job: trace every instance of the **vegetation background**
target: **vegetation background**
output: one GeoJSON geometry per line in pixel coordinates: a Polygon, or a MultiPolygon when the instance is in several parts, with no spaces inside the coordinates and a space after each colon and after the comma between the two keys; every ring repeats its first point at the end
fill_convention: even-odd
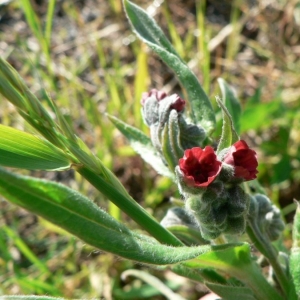
{"type": "MultiPolygon", "coordinates": [[[[105,111],[148,132],[140,116],[140,94],[152,88],[184,95],[174,74],[132,34],[120,0],[56,0],[30,0],[10,1],[0,1],[0,55],[9,61],[20,73],[35,94],[47,106],[45,92],[51,96],[80,136],[100,158],[121,180],[132,196],[160,220],[170,205],[170,198],[178,195],[176,188],[168,179],[159,176],[137,156],[105,116],[105,111]]],[[[282,208],[282,214],[287,223],[284,242],[290,247],[290,225],[294,210],[293,198],[300,199],[300,2],[296,0],[243,0],[225,1],[211,0],[135,1],[151,14],[169,37],[176,49],[196,74],[211,99],[218,117],[220,113],[215,102],[215,96],[220,94],[216,78],[222,77],[234,87],[243,107],[241,127],[242,137],[257,151],[259,160],[259,179],[275,204],[282,208]]],[[[198,299],[206,289],[198,283],[190,282],[170,272],[156,270],[119,259],[109,254],[101,253],[40,218],[0,199],[0,295],[35,294],[72,298],[123,299],[166,299],[155,289],[136,277],[121,278],[122,271],[133,268],[151,272],[174,290],[189,299],[198,299]]],[[[76,174],[71,171],[59,172],[30,172],[31,175],[61,182],[81,192],[106,209],[116,218],[134,226],[132,222],[76,174]]],[[[0,122],[27,131],[33,131],[16,112],[11,104],[1,97],[0,102],[0,122]]]]}

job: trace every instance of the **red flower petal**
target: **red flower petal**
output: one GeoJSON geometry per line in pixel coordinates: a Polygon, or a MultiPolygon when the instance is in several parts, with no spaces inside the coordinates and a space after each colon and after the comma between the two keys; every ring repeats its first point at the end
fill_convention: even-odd
{"type": "Polygon", "coordinates": [[[186,183],[192,186],[199,187],[206,187],[213,182],[220,172],[222,163],[217,160],[217,157],[212,147],[207,146],[203,149],[196,147],[189,149],[184,152],[184,157],[179,160],[179,165],[180,169],[184,175],[186,183]]]}

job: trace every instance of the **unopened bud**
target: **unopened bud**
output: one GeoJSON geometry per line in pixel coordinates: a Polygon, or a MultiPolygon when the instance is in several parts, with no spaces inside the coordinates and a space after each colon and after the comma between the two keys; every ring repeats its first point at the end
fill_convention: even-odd
{"type": "Polygon", "coordinates": [[[280,210],[276,206],[272,204],[270,200],[267,196],[261,194],[257,194],[254,196],[256,201],[258,209],[256,220],[254,219],[258,224],[262,232],[265,232],[271,241],[273,241],[279,238],[285,226],[283,221],[281,218],[280,210]]]}

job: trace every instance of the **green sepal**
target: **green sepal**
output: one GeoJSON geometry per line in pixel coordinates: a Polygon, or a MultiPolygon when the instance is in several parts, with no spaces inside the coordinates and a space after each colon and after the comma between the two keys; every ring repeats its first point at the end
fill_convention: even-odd
{"type": "Polygon", "coordinates": [[[222,109],[223,121],[222,133],[220,141],[218,145],[217,152],[218,153],[219,153],[224,149],[229,147],[239,140],[239,137],[235,130],[231,115],[230,114],[228,110],[225,106],[222,101],[219,97],[216,97],[216,100],[221,109],[222,109]]]}
{"type": "Polygon", "coordinates": [[[135,151],[148,163],[160,174],[170,178],[174,180],[174,175],[170,171],[164,164],[160,156],[152,145],[150,138],[146,136],[143,132],[133,126],[129,125],[113,116],[106,114],[110,120],[124,136],[128,139],[130,144],[135,151]]]}
{"type": "Polygon", "coordinates": [[[178,165],[178,160],[183,157],[184,151],[181,144],[180,137],[180,131],[179,122],[178,118],[179,118],[178,114],[176,110],[171,110],[169,117],[168,123],[169,127],[169,134],[172,152],[174,153],[175,161],[176,161],[176,165],[178,165]]]}
{"type": "Polygon", "coordinates": [[[178,115],[176,111],[177,110],[171,110],[167,123],[165,123],[163,131],[162,130],[161,141],[163,154],[168,164],[170,170],[174,172],[175,168],[178,164],[178,160],[183,157],[184,152],[181,146],[180,141],[180,129],[178,123],[178,115]]]}
{"type": "Polygon", "coordinates": [[[127,16],[137,36],[149,46],[175,73],[182,85],[186,89],[191,106],[191,117],[194,123],[201,125],[209,135],[215,130],[215,115],[210,100],[204,91],[195,75],[188,67],[179,56],[155,21],[144,10],[127,0],[124,0],[124,5],[127,16]]]}
{"type": "Polygon", "coordinates": [[[224,79],[220,78],[218,78],[218,82],[222,93],[222,98],[226,108],[227,108],[232,118],[232,121],[235,129],[238,134],[240,131],[240,119],[242,111],[240,102],[237,98],[233,90],[227,83],[224,79]]]}
{"type": "Polygon", "coordinates": [[[32,170],[62,170],[70,168],[71,163],[66,155],[61,150],[50,143],[46,140],[33,135],[4,125],[0,125],[0,165],[2,166],[32,170]]]}
{"type": "Polygon", "coordinates": [[[123,224],[117,221],[91,201],[79,193],[64,186],[56,183],[24,176],[15,175],[0,168],[0,194],[11,202],[20,206],[46,219],[56,225],[59,226],[89,244],[104,251],[109,252],[124,258],[149,264],[162,265],[172,264],[187,260],[194,258],[203,253],[211,250],[211,246],[208,245],[195,247],[173,247],[160,244],[152,238],[148,236],[135,233],[130,230],[123,224]]]}

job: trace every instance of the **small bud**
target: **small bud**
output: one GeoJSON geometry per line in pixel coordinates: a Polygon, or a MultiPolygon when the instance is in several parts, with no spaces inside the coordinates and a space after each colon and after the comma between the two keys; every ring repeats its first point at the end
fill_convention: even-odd
{"type": "Polygon", "coordinates": [[[243,234],[245,230],[246,226],[246,218],[243,216],[239,216],[241,217],[233,218],[228,218],[226,231],[224,232],[227,234],[231,234],[236,235],[243,234]]]}
{"type": "Polygon", "coordinates": [[[249,196],[243,190],[239,185],[235,185],[227,190],[228,194],[228,200],[227,204],[228,214],[231,218],[236,218],[247,214],[248,213],[249,203],[249,196]]]}
{"type": "Polygon", "coordinates": [[[158,102],[164,99],[167,95],[166,93],[162,91],[158,91],[157,89],[151,89],[150,92],[146,92],[142,93],[142,95],[141,104],[144,105],[148,98],[155,98],[157,102],[158,102]]]}
{"type": "Polygon", "coordinates": [[[170,107],[171,109],[175,109],[178,112],[180,112],[184,110],[186,102],[181,98],[176,94],[174,94],[170,96],[170,98],[172,102],[171,106],[170,107]]]}
{"type": "Polygon", "coordinates": [[[179,120],[180,134],[180,142],[184,150],[192,148],[201,146],[206,137],[206,133],[204,129],[202,127],[192,124],[187,124],[183,116],[179,114],[178,122],[179,120]]]}
{"type": "Polygon", "coordinates": [[[142,114],[145,124],[150,127],[153,125],[157,124],[159,120],[158,109],[158,102],[156,98],[152,96],[150,96],[145,100],[142,111],[142,114]]]}
{"type": "Polygon", "coordinates": [[[257,194],[254,196],[258,207],[258,211],[256,219],[252,219],[257,222],[262,232],[265,232],[271,241],[277,240],[280,236],[285,227],[284,223],[281,218],[280,210],[276,206],[272,204],[269,198],[261,194],[257,194]]]}
{"type": "Polygon", "coordinates": [[[226,234],[241,234],[245,231],[247,216],[249,205],[249,197],[239,185],[234,185],[227,189],[222,182],[215,182],[206,188],[204,192],[198,195],[190,196],[186,201],[186,210],[193,214],[199,225],[202,236],[206,239],[212,239],[223,233],[226,234]]]}

